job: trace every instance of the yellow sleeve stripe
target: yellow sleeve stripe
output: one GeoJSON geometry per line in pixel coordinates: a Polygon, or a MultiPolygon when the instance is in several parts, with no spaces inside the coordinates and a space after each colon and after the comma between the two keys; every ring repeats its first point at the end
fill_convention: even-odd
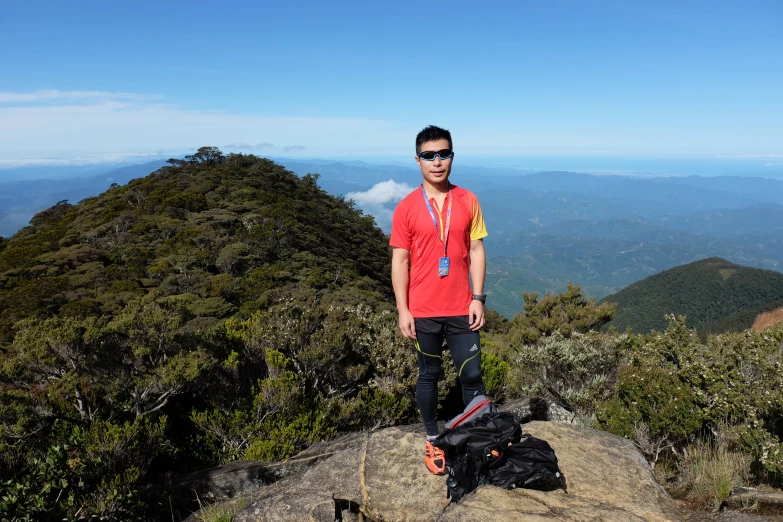
{"type": "Polygon", "coordinates": [[[488,234],[484,220],[482,211],[477,199],[473,198],[471,213],[472,211],[470,234],[470,240],[473,241],[481,239],[489,235],[488,234]]]}

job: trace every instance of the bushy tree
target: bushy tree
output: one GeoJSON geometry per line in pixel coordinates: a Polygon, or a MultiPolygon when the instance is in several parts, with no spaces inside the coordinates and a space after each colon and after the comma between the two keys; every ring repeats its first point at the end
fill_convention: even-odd
{"type": "Polygon", "coordinates": [[[28,319],[17,324],[17,333],[14,344],[10,348],[8,357],[4,358],[2,368],[3,379],[14,384],[17,390],[26,392],[36,399],[38,407],[55,415],[70,418],[76,413],[81,421],[92,421],[106,391],[103,377],[111,372],[111,363],[104,350],[103,331],[106,321],[96,318],[78,319],[65,317],[42,320],[28,319]]]}
{"type": "MultiPolygon", "coordinates": [[[[117,348],[111,323],[105,318],[57,318],[21,321],[17,327],[18,332],[0,369],[2,404],[0,412],[0,470],[7,481],[0,483],[0,517],[11,520],[73,520],[92,515],[108,520],[145,520],[150,506],[152,490],[146,478],[152,461],[165,450],[166,417],[145,420],[124,414],[128,396],[137,396],[133,381],[122,369],[134,364],[134,356],[117,348]]],[[[123,332],[131,337],[146,334],[129,327],[123,332]]],[[[150,354],[135,353],[142,360],[150,354]]]]}
{"type": "Polygon", "coordinates": [[[669,325],[665,332],[649,334],[642,339],[626,366],[621,369],[616,396],[598,406],[598,418],[601,426],[615,433],[635,439],[653,463],[663,451],[672,450],[676,455],[693,439],[715,432],[722,426],[732,445],[749,453],[773,481],[780,481],[783,458],[781,415],[783,411],[783,382],[780,369],[783,362],[783,328],[777,327],[758,332],[733,333],[710,337],[706,343],[702,342],[695,331],[687,328],[684,317],[668,316],[669,325]]]}
{"type": "Polygon", "coordinates": [[[558,333],[566,338],[575,333],[583,333],[598,329],[611,320],[616,309],[616,305],[608,303],[596,304],[595,298],[589,298],[582,294],[580,286],[569,283],[566,291],[559,294],[548,293],[540,300],[537,293],[524,293],[524,311],[514,317],[509,328],[509,342],[515,349],[523,345],[537,343],[541,338],[558,333]]]}
{"type": "Polygon", "coordinates": [[[412,401],[415,383],[415,358],[398,336],[393,315],[387,312],[376,313],[365,306],[352,307],[320,304],[312,294],[286,300],[243,321],[231,320],[226,323],[227,335],[242,340],[245,352],[230,357],[223,365],[238,368],[241,359],[260,363],[258,376],[248,396],[228,408],[216,401],[211,409],[192,411],[191,418],[211,442],[213,450],[228,460],[241,457],[269,460],[287,457],[314,441],[327,438],[340,431],[367,428],[373,429],[394,424],[413,415],[412,401]]]}
{"type": "Polygon", "coordinates": [[[37,521],[83,520],[91,518],[113,521],[147,521],[161,510],[162,498],[151,484],[144,480],[151,462],[162,450],[166,441],[163,435],[167,421],[163,417],[154,422],[147,419],[123,423],[98,420],[84,427],[61,421],[54,422],[48,435],[51,444],[19,451],[15,446],[24,445],[23,441],[10,442],[6,439],[0,439],[0,450],[4,453],[16,450],[25,458],[22,472],[9,475],[7,466],[0,482],[0,520],[37,521]]]}
{"type": "Polygon", "coordinates": [[[513,396],[540,396],[545,397],[572,412],[574,419],[587,426],[594,426],[596,404],[613,397],[618,377],[618,370],[633,341],[626,336],[611,335],[595,332],[573,333],[569,338],[557,333],[541,339],[537,344],[524,347],[510,356],[509,393],[513,396]]]}
{"type": "Polygon", "coordinates": [[[141,298],[133,301],[106,326],[107,348],[114,353],[114,375],[118,381],[115,398],[138,417],[144,417],[165,407],[172,398],[190,390],[201,374],[216,363],[211,354],[200,345],[196,339],[180,330],[186,311],[186,301],[181,298],[162,298],[153,292],[141,298]]]}

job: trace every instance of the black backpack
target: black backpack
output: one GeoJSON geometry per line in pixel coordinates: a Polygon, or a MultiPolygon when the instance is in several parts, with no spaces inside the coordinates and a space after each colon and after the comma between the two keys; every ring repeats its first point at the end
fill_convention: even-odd
{"type": "Polygon", "coordinates": [[[553,451],[546,442],[535,439],[528,435],[522,443],[522,428],[512,413],[504,412],[485,414],[461,425],[456,428],[447,430],[438,437],[433,445],[444,451],[448,473],[447,484],[447,496],[451,501],[456,502],[480,485],[490,483],[509,489],[515,487],[536,488],[540,486],[550,487],[553,461],[558,480],[561,477],[553,451]],[[523,463],[528,458],[532,459],[528,464],[523,463]],[[507,454],[510,447],[515,449],[507,454]],[[540,443],[546,446],[547,450],[540,443]]]}
{"type": "Polygon", "coordinates": [[[513,489],[518,487],[548,491],[560,488],[565,488],[565,481],[559,469],[554,451],[549,444],[526,433],[520,441],[505,448],[501,454],[501,461],[489,471],[488,483],[506,489],[513,489]]]}

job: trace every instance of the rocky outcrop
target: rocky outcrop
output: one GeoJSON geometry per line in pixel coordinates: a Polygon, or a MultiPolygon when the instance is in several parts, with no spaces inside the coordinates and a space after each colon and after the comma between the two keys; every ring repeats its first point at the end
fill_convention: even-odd
{"type": "Polygon", "coordinates": [[[360,444],[364,440],[365,434],[359,433],[352,433],[327,442],[315,442],[308,449],[285,461],[277,462],[253,461],[236,461],[220,466],[191,473],[172,480],[172,502],[179,511],[188,512],[198,510],[204,503],[211,504],[236,498],[287,477],[301,475],[320,460],[325,460],[337,453],[360,444]]]}
{"type": "MultiPolygon", "coordinates": [[[[230,500],[292,475],[301,474],[318,461],[326,459],[341,451],[357,445],[366,435],[361,433],[352,433],[327,442],[316,442],[307,449],[290,459],[280,462],[248,461],[238,461],[213,468],[198,471],[177,478],[172,481],[172,497],[174,506],[178,511],[186,513],[197,510],[206,503],[211,504],[230,500]]],[[[538,397],[526,398],[509,401],[500,408],[513,414],[522,424],[537,420],[569,421],[558,406],[538,397]]]]}
{"type": "Polygon", "coordinates": [[[526,398],[516,399],[506,403],[498,408],[502,411],[506,411],[514,414],[521,424],[527,423],[536,420],[559,422],[572,423],[576,420],[576,415],[552,401],[548,401],[540,397],[524,397],[526,398]]]}
{"type": "Polygon", "coordinates": [[[760,506],[779,510],[783,510],[783,493],[777,492],[766,492],[755,488],[741,487],[737,487],[732,490],[729,497],[724,500],[723,505],[725,507],[742,508],[749,505],[760,506]]]}
{"type": "Polygon", "coordinates": [[[302,474],[285,477],[253,494],[251,503],[233,518],[236,522],[344,521],[453,522],[484,520],[575,521],[678,521],[682,519],[675,503],[655,481],[647,464],[630,441],[606,433],[554,422],[532,422],[524,426],[525,431],[548,441],[555,450],[568,485],[568,491],[541,492],[521,489],[509,491],[491,486],[481,486],[457,503],[450,503],[446,498],[445,477],[428,474],[422,464],[424,432],[420,426],[397,427],[362,435],[344,443],[342,449],[319,461],[302,474]]]}
{"type": "Polygon", "coordinates": [[[718,512],[690,511],[685,511],[685,522],[783,522],[783,517],[779,516],[767,516],[739,511],[727,510],[718,512]]]}

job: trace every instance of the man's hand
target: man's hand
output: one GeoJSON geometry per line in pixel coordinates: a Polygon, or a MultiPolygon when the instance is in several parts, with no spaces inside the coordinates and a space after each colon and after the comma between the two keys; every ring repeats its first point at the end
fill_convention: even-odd
{"type": "Polygon", "coordinates": [[[469,312],[468,317],[470,324],[470,329],[473,331],[478,331],[485,325],[484,304],[477,300],[472,300],[469,308],[469,312]]]}
{"type": "MultiPolygon", "coordinates": [[[[416,338],[415,322],[413,317],[409,310],[399,311],[399,326],[402,333],[404,337],[415,340],[416,338]]],[[[483,310],[482,312],[482,318],[483,316],[483,310]]]]}

